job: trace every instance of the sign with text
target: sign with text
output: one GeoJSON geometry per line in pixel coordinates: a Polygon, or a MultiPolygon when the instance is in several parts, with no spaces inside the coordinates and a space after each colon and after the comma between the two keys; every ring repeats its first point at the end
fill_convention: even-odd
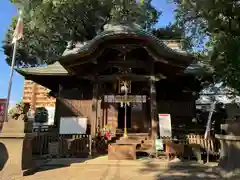
{"type": "Polygon", "coordinates": [[[5,119],[5,110],[7,99],[0,99],[0,133],[1,131],[2,130],[5,119]]]}
{"type": "Polygon", "coordinates": [[[104,96],[104,100],[105,102],[114,103],[124,103],[131,102],[146,103],[146,95],[129,95],[125,96],[123,95],[106,95],[104,96]]]}
{"type": "Polygon", "coordinates": [[[171,118],[170,114],[159,114],[159,125],[160,137],[170,137],[171,139],[172,135],[171,119],[171,118]]]}

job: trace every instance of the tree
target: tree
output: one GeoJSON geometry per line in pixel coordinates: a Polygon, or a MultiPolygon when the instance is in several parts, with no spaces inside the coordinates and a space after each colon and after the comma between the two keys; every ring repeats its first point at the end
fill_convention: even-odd
{"type": "Polygon", "coordinates": [[[207,42],[205,47],[201,48],[206,53],[203,55],[207,55],[206,62],[214,68],[214,75],[215,81],[221,81],[235,89],[240,93],[240,25],[240,5],[239,1],[233,0],[200,0],[202,1],[194,0],[173,0],[177,5],[177,13],[176,20],[178,25],[185,29],[186,33],[190,36],[194,43],[195,47],[201,47],[198,45],[203,45],[204,39],[206,43],[207,42]]]}
{"type": "Polygon", "coordinates": [[[186,36],[184,29],[175,23],[173,24],[170,23],[170,24],[165,27],[161,28],[155,29],[152,30],[153,35],[154,35],[160,39],[163,40],[170,40],[179,41],[179,42],[184,50],[191,51],[192,49],[192,43],[190,38],[186,36]]]}
{"type": "Polygon", "coordinates": [[[22,120],[26,121],[27,119],[27,113],[30,107],[30,105],[26,103],[24,103],[21,101],[20,103],[16,104],[16,106],[11,109],[10,110],[9,115],[11,119],[18,120],[22,120]]]}
{"type": "MultiPolygon", "coordinates": [[[[24,31],[24,39],[19,42],[16,60],[16,65],[21,67],[24,66],[36,66],[49,63],[57,57],[61,56],[67,45],[77,43],[75,42],[90,40],[100,32],[105,24],[111,21],[119,21],[124,13],[131,21],[135,22],[146,28],[151,28],[157,21],[160,14],[156,9],[151,6],[151,1],[147,2],[143,5],[137,4],[135,0],[128,0],[124,7],[121,0],[43,0],[10,0],[14,4],[23,7],[24,31]]],[[[9,65],[11,63],[12,49],[13,48],[10,44],[13,31],[16,24],[16,17],[15,17],[7,33],[3,48],[7,58],[6,60],[9,65]]]]}

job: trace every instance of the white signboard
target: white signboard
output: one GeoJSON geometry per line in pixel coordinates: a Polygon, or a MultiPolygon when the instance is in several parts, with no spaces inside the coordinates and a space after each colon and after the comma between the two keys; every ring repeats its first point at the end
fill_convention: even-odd
{"type": "Polygon", "coordinates": [[[170,137],[171,139],[172,135],[171,119],[171,118],[170,114],[159,114],[159,126],[160,136],[163,137],[170,137]]]}
{"type": "Polygon", "coordinates": [[[60,128],[59,133],[62,134],[86,134],[87,126],[87,118],[73,117],[61,117],[60,120],[60,128]]]}

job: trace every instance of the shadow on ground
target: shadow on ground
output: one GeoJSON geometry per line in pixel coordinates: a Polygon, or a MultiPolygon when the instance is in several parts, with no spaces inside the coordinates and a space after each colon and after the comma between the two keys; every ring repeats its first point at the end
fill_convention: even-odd
{"type": "Polygon", "coordinates": [[[159,172],[159,166],[154,165],[149,161],[149,162],[144,164],[146,165],[139,171],[146,173],[156,172],[158,174],[155,176],[155,180],[218,180],[225,179],[236,180],[240,179],[240,173],[228,173],[215,166],[213,167],[205,165],[198,164],[193,162],[179,162],[169,163],[167,166],[166,170],[159,172]]]}
{"type": "Polygon", "coordinates": [[[28,176],[33,175],[36,173],[45,171],[57,169],[64,168],[68,167],[75,163],[83,163],[88,160],[90,159],[86,158],[84,159],[80,158],[64,158],[60,159],[53,159],[39,160],[35,161],[35,167],[26,171],[24,174],[24,176],[28,176]]]}
{"type": "Polygon", "coordinates": [[[0,170],[1,172],[7,162],[9,157],[8,152],[6,146],[2,143],[0,141],[0,170]]]}

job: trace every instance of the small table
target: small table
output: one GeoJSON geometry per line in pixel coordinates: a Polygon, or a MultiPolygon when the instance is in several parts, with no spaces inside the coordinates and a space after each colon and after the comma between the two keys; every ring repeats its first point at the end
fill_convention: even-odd
{"type": "Polygon", "coordinates": [[[108,160],[136,160],[136,145],[134,144],[120,144],[114,143],[116,144],[109,144],[108,147],[108,160]]]}

